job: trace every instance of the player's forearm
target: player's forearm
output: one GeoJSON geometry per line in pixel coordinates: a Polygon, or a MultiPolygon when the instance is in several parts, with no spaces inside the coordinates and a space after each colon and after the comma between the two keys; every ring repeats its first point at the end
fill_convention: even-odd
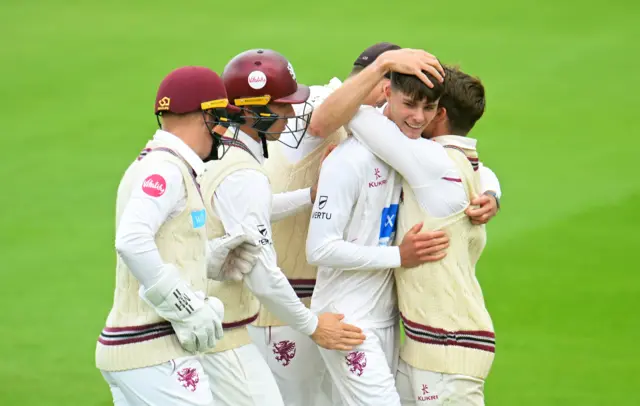
{"type": "Polygon", "coordinates": [[[287,217],[295,214],[312,204],[310,187],[305,189],[300,189],[289,192],[278,193],[273,195],[272,206],[271,222],[275,222],[287,217]]]}
{"type": "Polygon", "coordinates": [[[306,335],[311,335],[317,327],[318,321],[317,317],[308,309],[304,305],[297,296],[282,271],[274,264],[270,264],[266,265],[264,258],[260,258],[251,272],[245,275],[244,281],[248,287],[264,306],[277,317],[295,330],[306,335]]]}
{"type": "Polygon", "coordinates": [[[342,240],[336,240],[324,242],[326,243],[317,244],[313,241],[308,240],[306,249],[307,253],[307,261],[311,264],[317,266],[322,266],[344,270],[350,270],[367,271],[400,267],[401,261],[399,247],[383,247],[379,246],[373,247],[359,245],[342,240]]]}
{"type": "Polygon", "coordinates": [[[336,90],[313,112],[309,129],[312,134],[321,137],[329,136],[339,128],[345,125],[351,120],[365,100],[368,95],[383,78],[388,69],[384,64],[374,62],[358,74],[344,82],[342,86],[336,90]]]}

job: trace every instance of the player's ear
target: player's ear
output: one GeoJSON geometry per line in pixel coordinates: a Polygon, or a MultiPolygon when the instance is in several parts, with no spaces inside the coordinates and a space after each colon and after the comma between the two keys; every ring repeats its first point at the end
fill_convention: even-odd
{"type": "Polygon", "coordinates": [[[445,107],[438,107],[435,119],[439,121],[444,121],[447,117],[447,111],[445,107]]]}
{"type": "Polygon", "coordinates": [[[390,98],[391,92],[391,86],[390,81],[385,81],[385,82],[383,85],[383,91],[385,96],[387,100],[390,98]]]}

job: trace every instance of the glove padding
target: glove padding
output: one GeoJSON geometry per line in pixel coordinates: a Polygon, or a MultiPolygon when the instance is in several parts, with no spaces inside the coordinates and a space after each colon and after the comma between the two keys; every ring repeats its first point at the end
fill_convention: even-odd
{"type": "Polygon", "coordinates": [[[257,256],[260,250],[259,246],[252,245],[244,242],[243,244],[231,251],[228,256],[223,266],[221,273],[223,280],[240,281],[242,280],[245,274],[251,272],[257,260],[257,256]]]}
{"type": "Polygon", "coordinates": [[[192,353],[203,352],[213,349],[217,341],[223,337],[222,321],[224,317],[224,307],[221,301],[214,297],[205,297],[204,292],[194,292],[188,284],[180,278],[179,270],[171,264],[166,264],[164,274],[160,280],[150,288],[140,287],[139,296],[156,311],[159,316],[170,322],[182,347],[192,353]]]}
{"type": "Polygon", "coordinates": [[[250,272],[256,261],[256,256],[260,249],[254,237],[244,232],[243,227],[240,227],[219,238],[213,239],[208,242],[208,263],[207,274],[208,278],[219,281],[228,280],[241,280],[244,274],[250,272]]]}

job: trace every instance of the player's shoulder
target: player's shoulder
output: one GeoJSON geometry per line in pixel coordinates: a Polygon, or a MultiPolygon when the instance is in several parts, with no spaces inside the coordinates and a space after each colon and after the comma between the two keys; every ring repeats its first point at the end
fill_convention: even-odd
{"type": "Polygon", "coordinates": [[[373,155],[366,147],[353,136],[349,136],[334,149],[333,153],[337,152],[345,158],[352,160],[360,160],[367,159],[373,155]]]}
{"type": "Polygon", "coordinates": [[[124,173],[122,178],[118,187],[118,194],[127,189],[131,191],[130,197],[168,201],[173,201],[184,195],[185,191],[185,179],[181,170],[175,163],[168,161],[156,161],[143,157],[143,158],[131,164],[124,173]]]}
{"type": "Polygon", "coordinates": [[[152,175],[158,175],[168,180],[179,183],[183,178],[183,172],[180,166],[180,163],[170,160],[158,159],[154,159],[153,154],[149,154],[147,157],[143,157],[139,161],[135,162],[128,168],[127,172],[131,173],[135,177],[139,178],[141,177],[145,178],[152,175]]]}
{"type": "Polygon", "coordinates": [[[330,162],[346,172],[348,170],[358,173],[365,173],[368,167],[375,163],[378,158],[354,137],[349,137],[338,145],[329,155],[325,161],[325,163],[330,162]]]}
{"type": "Polygon", "coordinates": [[[223,184],[231,185],[234,189],[236,188],[259,192],[270,188],[270,182],[268,177],[264,170],[258,168],[246,167],[244,168],[239,168],[227,174],[222,181],[223,184]]]}

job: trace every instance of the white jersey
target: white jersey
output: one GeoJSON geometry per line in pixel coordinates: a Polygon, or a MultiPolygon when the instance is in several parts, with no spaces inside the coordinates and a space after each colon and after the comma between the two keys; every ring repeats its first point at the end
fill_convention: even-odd
{"type": "Polygon", "coordinates": [[[316,285],[311,302],[311,309],[316,313],[328,311],[343,313],[347,322],[354,323],[363,328],[383,328],[395,323],[397,314],[395,284],[391,269],[401,265],[399,248],[391,246],[395,234],[398,205],[401,191],[401,180],[395,171],[369,151],[353,137],[340,144],[327,158],[322,167],[307,240],[307,254],[309,263],[319,266],[316,285]]]}

